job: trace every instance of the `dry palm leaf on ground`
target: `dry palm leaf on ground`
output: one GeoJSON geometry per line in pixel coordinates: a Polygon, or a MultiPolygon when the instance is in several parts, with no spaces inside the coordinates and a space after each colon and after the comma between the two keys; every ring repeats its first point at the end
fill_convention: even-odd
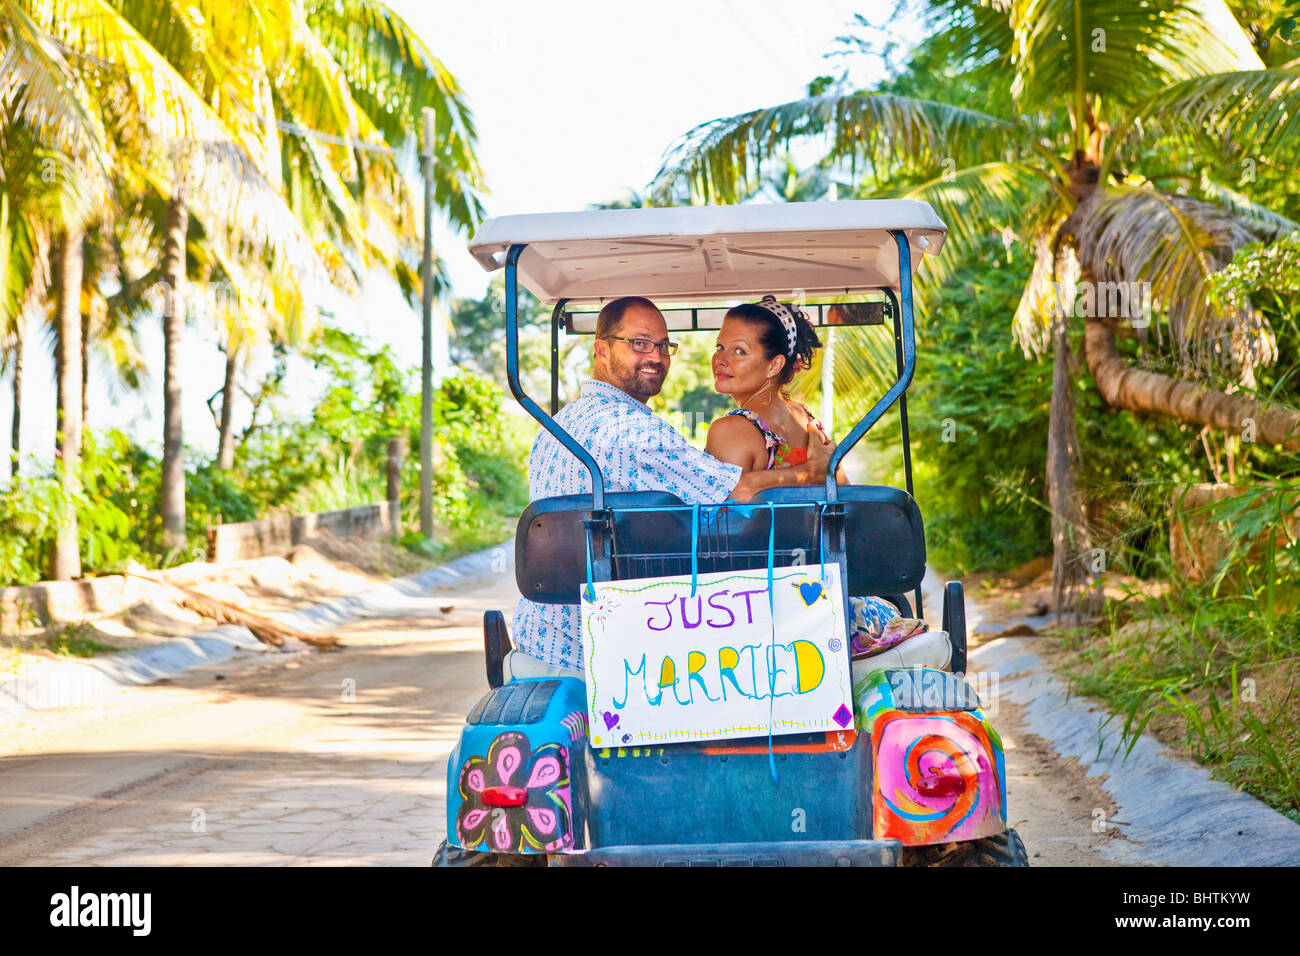
{"type": "Polygon", "coordinates": [[[286,638],[292,638],[319,649],[336,648],[340,646],[339,638],[331,635],[314,635],[290,627],[231,603],[184,586],[167,581],[160,576],[141,574],[134,572],[122,572],[128,575],[164,585],[183,595],[180,605],[218,623],[244,626],[262,642],[275,647],[282,646],[286,638]]]}

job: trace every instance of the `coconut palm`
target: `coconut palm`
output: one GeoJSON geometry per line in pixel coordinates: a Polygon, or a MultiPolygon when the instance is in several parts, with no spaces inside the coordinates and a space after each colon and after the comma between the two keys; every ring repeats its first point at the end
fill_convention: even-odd
{"type": "Polygon", "coordinates": [[[1054,572],[1058,610],[1073,606],[1088,577],[1082,557],[1091,549],[1075,475],[1078,454],[1069,372],[1071,319],[1085,318],[1084,353],[1102,396],[1120,408],[1155,411],[1238,432],[1249,419],[1261,440],[1300,449],[1300,413],[1248,396],[1255,369],[1276,355],[1269,324],[1245,302],[1217,305],[1206,296],[1207,280],[1244,242],[1295,228],[1288,217],[1251,199],[1239,176],[1243,160],[1255,157],[1263,179],[1294,156],[1300,101],[1300,70],[1265,67],[1225,5],[1217,1],[1013,0],[982,4],[935,0],[926,12],[935,33],[919,52],[923,69],[892,89],[822,95],[703,124],[671,149],[655,185],[668,190],[685,181],[706,198],[734,201],[752,187],[764,161],[793,140],[823,138],[830,158],[852,168],[863,194],[926,199],[950,226],[949,250],[925,267],[934,283],[982,237],[1009,229],[1037,250],[1037,264],[1013,321],[1026,352],[1053,351],[1054,371],[1047,477],[1053,516],[1054,572]],[[1134,368],[1117,347],[1116,331],[1162,344],[1175,367],[1165,372],[1134,368]],[[1149,282],[1152,309],[1120,315],[1113,298],[1149,282]],[[923,94],[943,89],[945,102],[923,94]],[[949,68],[927,78],[925,68],[949,68]]]}
{"type": "MultiPolygon", "coordinates": [[[[0,78],[5,90],[0,118],[0,142],[4,143],[7,204],[1,265],[6,269],[4,312],[15,345],[20,350],[24,302],[39,292],[51,258],[56,265],[53,274],[58,409],[56,420],[57,471],[66,503],[78,494],[77,473],[81,442],[80,361],[82,250],[85,222],[106,179],[107,138],[92,79],[99,69],[92,64],[82,73],[69,61],[77,45],[64,43],[56,25],[78,33],[74,15],[42,5],[9,2],[0,7],[0,78]],[[26,160],[39,160],[39,170],[22,167],[26,160]],[[40,222],[52,223],[52,234],[43,234],[40,222]],[[38,204],[43,205],[44,217],[37,217],[38,204]]],[[[59,579],[80,574],[76,521],[70,507],[62,521],[52,557],[52,574],[59,579]]],[[[21,419],[21,371],[15,367],[15,419],[21,419]]],[[[19,423],[14,426],[15,457],[19,423]]]]}
{"type": "MultiPolygon", "coordinates": [[[[373,264],[389,270],[410,299],[418,293],[419,214],[398,162],[402,151],[412,154],[422,107],[433,107],[440,123],[435,170],[435,201],[454,225],[467,229],[481,217],[481,172],[473,154],[474,124],[455,81],[402,20],[380,3],[297,3],[263,0],[242,7],[237,18],[210,2],[214,15],[182,24],[124,5],[127,14],[138,17],[141,31],[198,90],[215,101],[226,125],[238,130],[264,175],[281,188],[335,283],[353,290],[373,264]]],[[[276,281],[268,285],[265,264],[250,270],[205,219],[206,255],[219,266],[223,290],[222,327],[227,364],[218,463],[228,468],[233,459],[230,406],[238,364],[250,343],[261,338],[299,337],[314,325],[306,287],[293,269],[273,268],[276,281]]],[[[174,291],[185,278],[181,256],[164,254],[167,287],[174,291]]],[[[188,204],[173,196],[169,211],[175,232],[166,249],[183,248],[178,214],[188,204]]]]}
{"type": "MultiPolygon", "coordinates": [[[[272,243],[288,261],[305,262],[315,255],[276,189],[252,162],[257,149],[246,125],[233,130],[123,14],[143,19],[144,4],[109,5],[97,0],[60,0],[55,4],[12,1],[0,8],[0,71],[6,90],[5,128],[23,126],[41,147],[57,152],[68,174],[55,177],[78,188],[65,190],[64,213],[50,245],[58,261],[54,284],[57,307],[56,361],[59,371],[59,468],[69,495],[74,494],[80,437],[82,254],[86,227],[92,218],[112,217],[113,175],[125,169],[174,199],[190,186],[187,202],[238,239],[272,243]]],[[[174,279],[184,268],[184,235],[189,206],[173,202],[163,260],[174,279]]],[[[70,515],[54,552],[55,577],[78,574],[75,519],[70,515]]],[[[179,428],[178,383],[173,375],[168,392],[169,445],[173,467],[179,460],[179,428]]],[[[180,508],[166,507],[174,537],[177,513],[183,530],[183,472],[179,473],[180,508]]],[[[167,339],[174,343],[179,339],[177,323],[170,324],[167,339]]]]}
{"type": "Polygon", "coordinates": [[[50,202],[58,189],[41,177],[42,168],[53,168],[57,157],[39,147],[25,127],[0,120],[0,242],[0,371],[11,371],[13,378],[13,409],[10,452],[12,478],[17,478],[21,451],[20,445],[23,373],[23,349],[29,310],[43,299],[48,281],[48,231],[41,225],[50,220],[50,202]]]}

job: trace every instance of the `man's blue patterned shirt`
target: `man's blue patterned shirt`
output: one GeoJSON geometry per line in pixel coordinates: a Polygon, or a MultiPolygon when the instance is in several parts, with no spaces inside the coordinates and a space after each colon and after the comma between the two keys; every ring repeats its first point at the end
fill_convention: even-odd
{"type": "MultiPolygon", "coordinates": [[[[589,379],[583,383],[580,398],[559,411],[554,420],[590,452],[601,470],[607,492],[632,491],[667,491],[688,504],[722,503],[731,495],[743,471],[739,466],[724,463],[688,444],[680,432],[639,401],[611,384],[589,379]]],[[[524,653],[555,665],[578,669],[583,665],[578,605],[543,605],[521,598],[515,613],[512,631],[513,643],[524,653]]],[[[529,466],[530,500],[592,491],[588,469],[544,429],[532,447],[529,466]]]]}

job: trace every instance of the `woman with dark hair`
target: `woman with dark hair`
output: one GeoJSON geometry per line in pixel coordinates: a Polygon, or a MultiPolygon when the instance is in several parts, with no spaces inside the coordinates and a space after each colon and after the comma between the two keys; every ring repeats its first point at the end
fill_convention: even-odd
{"type": "MultiPolygon", "coordinates": [[[[801,403],[794,402],[784,390],[798,372],[808,367],[821,342],[804,313],[781,304],[771,295],[756,304],[744,304],[729,310],[719,331],[712,366],[716,391],[733,397],[738,407],[711,424],[705,451],[717,458],[755,471],[802,463],[807,458],[808,442],[814,434],[829,442],[823,427],[801,403]]],[[[837,479],[845,482],[842,470],[837,479]]]]}
{"type": "MultiPolygon", "coordinates": [[[[751,471],[797,465],[807,459],[809,441],[831,439],[806,406],[792,399],[785,390],[796,374],[810,366],[815,350],[822,345],[809,319],[800,311],[767,295],[758,304],[746,303],[726,312],[711,362],[716,391],[731,396],[738,407],[710,424],[705,451],[714,457],[751,471]]],[[[853,629],[851,648],[854,658],[874,655],[926,630],[924,622],[902,618],[894,605],[880,597],[850,597],[848,611],[853,629]]],[[[848,481],[841,466],[836,479],[843,485],[848,481]]]]}

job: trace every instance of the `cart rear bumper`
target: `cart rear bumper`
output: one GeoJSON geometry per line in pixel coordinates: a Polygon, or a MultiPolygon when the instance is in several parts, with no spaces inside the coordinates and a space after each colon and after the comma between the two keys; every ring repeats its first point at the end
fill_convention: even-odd
{"type": "Polygon", "coordinates": [[[772,843],[743,843],[708,845],[661,845],[604,847],[583,852],[550,856],[550,864],[560,866],[707,867],[773,867],[792,866],[807,867],[822,866],[891,867],[900,865],[902,845],[898,840],[860,840],[856,841],[808,841],[772,843]]]}

